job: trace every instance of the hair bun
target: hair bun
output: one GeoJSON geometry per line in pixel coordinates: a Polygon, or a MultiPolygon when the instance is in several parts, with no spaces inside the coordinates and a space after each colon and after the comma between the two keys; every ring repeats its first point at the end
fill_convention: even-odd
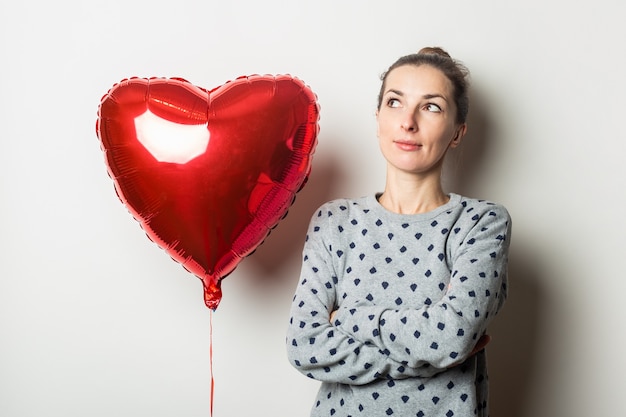
{"type": "Polygon", "coordinates": [[[417,53],[420,55],[436,55],[447,58],[448,59],[452,59],[450,55],[443,49],[439,47],[424,47],[417,53]]]}

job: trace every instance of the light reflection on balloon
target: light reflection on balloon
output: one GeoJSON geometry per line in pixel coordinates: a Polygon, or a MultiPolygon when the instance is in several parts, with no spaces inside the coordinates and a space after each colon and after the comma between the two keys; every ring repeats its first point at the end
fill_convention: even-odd
{"type": "Polygon", "coordinates": [[[210,133],[206,124],[190,125],[186,125],[168,121],[155,115],[148,110],[134,119],[137,140],[154,156],[157,161],[184,164],[205,152],[210,139],[210,133]]]}

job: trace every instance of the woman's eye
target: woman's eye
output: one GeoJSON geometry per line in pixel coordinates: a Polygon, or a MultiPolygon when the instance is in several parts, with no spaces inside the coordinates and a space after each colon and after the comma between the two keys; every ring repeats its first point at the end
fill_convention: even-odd
{"type": "Polygon", "coordinates": [[[430,103],[425,106],[425,108],[426,110],[432,112],[440,112],[442,111],[441,107],[436,104],[432,103],[430,103]]]}
{"type": "Polygon", "coordinates": [[[394,98],[392,98],[387,101],[387,106],[392,108],[399,107],[400,103],[398,99],[394,98]]]}

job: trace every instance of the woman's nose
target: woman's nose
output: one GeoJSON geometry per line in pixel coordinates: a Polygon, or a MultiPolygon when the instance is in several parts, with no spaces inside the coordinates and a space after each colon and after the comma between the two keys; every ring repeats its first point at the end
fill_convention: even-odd
{"type": "Polygon", "coordinates": [[[405,130],[411,132],[416,131],[418,127],[417,121],[415,115],[411,114],[407,114],[404,118],[401,123],[401,127],[405,130]]]}

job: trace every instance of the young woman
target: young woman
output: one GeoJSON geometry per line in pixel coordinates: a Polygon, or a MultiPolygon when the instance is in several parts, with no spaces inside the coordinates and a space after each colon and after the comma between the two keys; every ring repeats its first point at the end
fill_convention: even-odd
{"type": "Polygon", "coordinates": [[[442,164],[448,149],[458,146],[465,133],[468,108],[467,70],[440,48],[425,48],[418,53],[402,57],[383,74],[377,109],[378,135],[381,152],[387,162],[386,182],[384,192],[355,199],[340,199],[325,204],[313,215],[306,238],[301,276],[293,302],[287,337],[288,358],[295,368],[305,375],[322,382],[311,416],[403,416],[488,416],[485,348],[487,326],[502,306],[507,292],[506,274],[511,222],[507,211],[502,205],[444,192],[441,184],[442,164]]]}

